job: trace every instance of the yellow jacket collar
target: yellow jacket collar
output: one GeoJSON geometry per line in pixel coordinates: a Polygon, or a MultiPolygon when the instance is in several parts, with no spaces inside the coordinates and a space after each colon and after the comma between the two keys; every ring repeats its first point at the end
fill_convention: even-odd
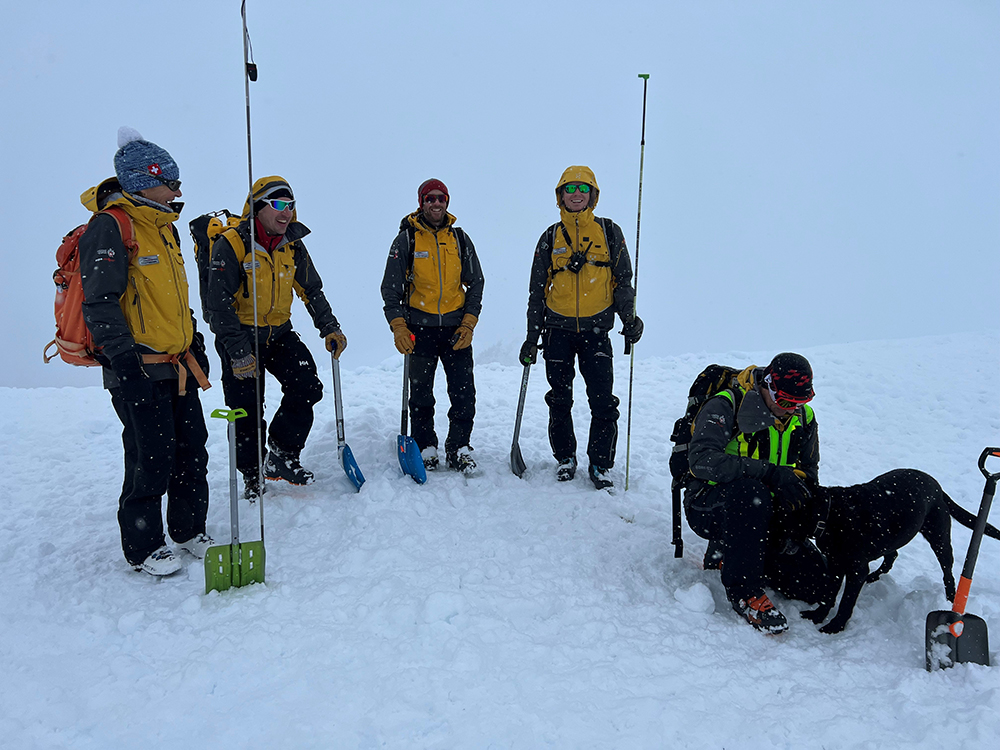
{"type": "Polygon", "coordinates": [[[439,227],[434,227],[422,219],[422,211],[418,209],[404,218],[403,223],[407,223],[416,230],[431,231],[437,231],[448,228],[454,225],[456,221],[456,216],[446,212],[445,222],[439,227]]]}

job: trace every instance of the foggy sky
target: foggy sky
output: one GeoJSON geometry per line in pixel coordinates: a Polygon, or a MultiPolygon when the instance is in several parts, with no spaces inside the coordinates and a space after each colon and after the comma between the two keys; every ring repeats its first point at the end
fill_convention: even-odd
{"type": "MultiPolygon", "coordinates": [[[[440,177],[451,190],[450,210],[475,243],[486,275],[483,315],[474,340],[477,361],[513,363],[524,334],[528,277],[535,241],[558,216],[553,188],[564,167],[580,163],[594,168],[602,192],[596,213],[620,223],[634,259],[643,73],[649,73],[637,308],[647,327],[636,357],[708,351],[792,349],[829,343],[996,329],[1000,179],[1000,6],[985,2],[666,2],[270,3],[248,0],[248,22],[260,78],[251,88],[254,175],[283,174],[295,189],[299,219],[313,230],[306,242],[350,345],[341,362],[346,369],[395,361],[394,341],[382,314],[378,283],[401,217],[416,208],[416,188],[425,178],[440,177]]],[[[199,309],[188,221],[207,210],[241,208],[248,185],[240,2],[94,3],[3,3],[5,42],[0,48],[0,175],[3,181],[3,339],[8,345],[0,385],[97,385],[99,372],[41,361],[41,349],[54,333],[51,274],[60,237],[88,217],[79,193],[112,174],[117,128],[128,124],[170,152],[180,166],[186,205],[179,224],[195,310],[199,309]]],[[[321,360],[323,346],[303,306],[296,302],[294,324],[321,360]]]]}

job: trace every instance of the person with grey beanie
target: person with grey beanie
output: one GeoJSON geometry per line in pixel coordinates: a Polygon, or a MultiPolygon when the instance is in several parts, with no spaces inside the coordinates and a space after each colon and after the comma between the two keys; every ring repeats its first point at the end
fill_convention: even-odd
{"type": "Polygon", "coordinates": [[[165,540],[161,506],[163,494],[168,496],[167,531],[181,549],[201,559],[213,541],[205,532],[209,498],[207,479],[207,432],[197,387],[188,386],[189,378],[207,389],[208,361],[203,340],[188,302],[188,287],[175,224],[181,207],[180,168],[168,152],[129,127],[120,128],[114,163],[117,180],[102,182],[100,209],[79,241],[84,319],[93,336],[114,410],[123,424],[124,480],[119,500],[118,519],[125,558],[134,568],[158,577],[180,570],[182,562],[165,540]],[[125,213],[132,226],[132,242],[126,248],[116,217],[104,212],[111,207],[125,213]]]}

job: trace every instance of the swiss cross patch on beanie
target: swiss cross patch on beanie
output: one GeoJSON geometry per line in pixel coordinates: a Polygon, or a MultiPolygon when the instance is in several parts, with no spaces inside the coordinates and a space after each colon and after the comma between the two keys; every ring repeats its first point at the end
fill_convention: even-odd
{"type": "Polygon", "coordinates": [[[154,143],[144,140],[138,130],[122,125],[118,132],[118,149],[114,158],[116,176],[123,190],[132,194],[164,184],[162,180],[176,180],[180,178],[178,166],[168,152],[154,143]]]}

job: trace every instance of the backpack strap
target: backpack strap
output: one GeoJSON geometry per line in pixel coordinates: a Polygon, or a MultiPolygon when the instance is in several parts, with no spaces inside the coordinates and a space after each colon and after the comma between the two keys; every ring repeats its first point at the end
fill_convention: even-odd
{"type": "Polygon", "coordinates": [[[139,249],[138,243],[135,239],[135,235],[133,223],[131,218],[125,210],[117,206],[112,206],[96,213],[95,216],[102,214],[110,215],[117,223],[122,240],[129,254],[129,262],[134,258],[139,249]]]}
{"type": "Polygon", "coordinates": [[[246,247],[247,242],[239,231],[238,226],[231,226],[216,235],[215,239],[221,237],[225,237],[233,251],[242,275],[243,294],[244,298],[249,298],[250,296],[248,275],[245,268],[244,263],[247,253],[246,247]]]}

